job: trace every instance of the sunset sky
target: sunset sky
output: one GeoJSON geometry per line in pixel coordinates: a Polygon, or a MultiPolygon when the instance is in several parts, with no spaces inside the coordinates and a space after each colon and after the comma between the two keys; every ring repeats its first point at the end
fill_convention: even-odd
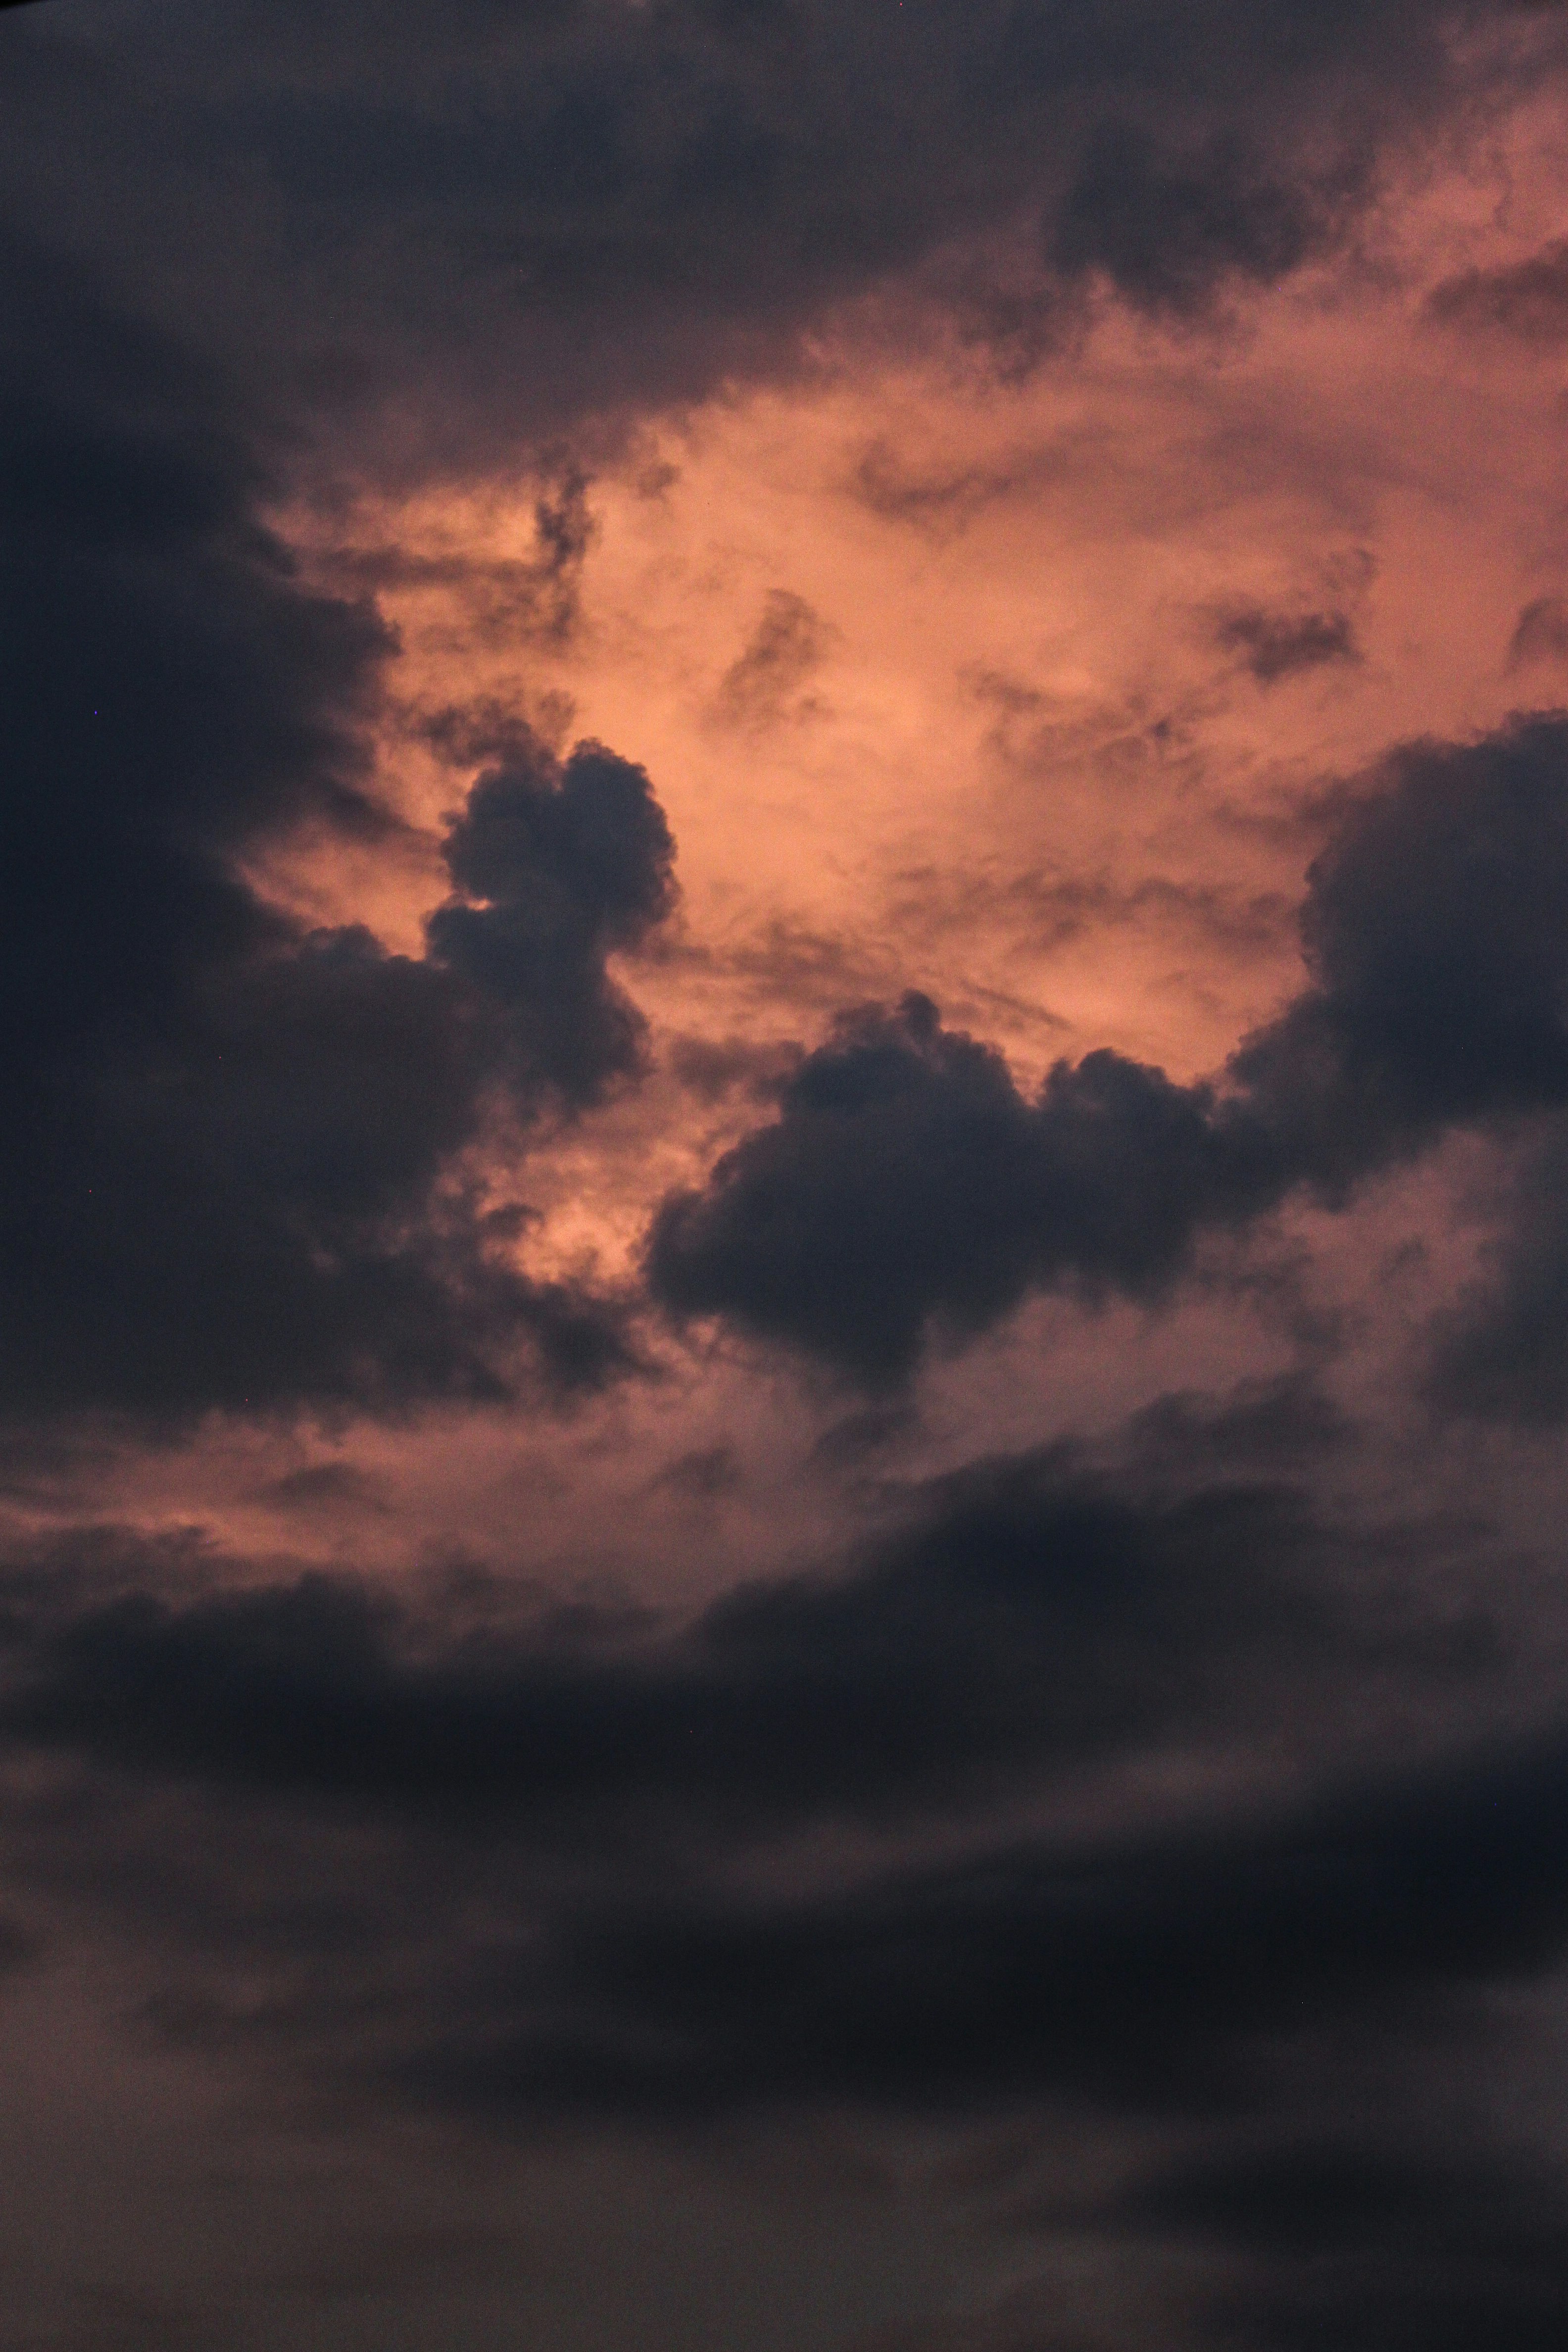
{"type": "Polygon", "coordinates": [[[39,0],[0,9],[0,653],[9,742],[0,874],[0,2352],[1560,2352],[1568,2291],[1568,14],[1546,0],[39,0]]]}

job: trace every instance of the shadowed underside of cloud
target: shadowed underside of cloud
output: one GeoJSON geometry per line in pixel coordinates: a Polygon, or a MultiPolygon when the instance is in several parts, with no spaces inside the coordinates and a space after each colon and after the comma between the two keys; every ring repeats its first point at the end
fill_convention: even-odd
{"type": "Polygon", "coordinates": [[[1022,1098],[999,1055],[965,1035],[942,1030],[930,1000],[911,994],[894,1012],[851,1014],[786,1084],[779,1122],[747,1139],[718,1164],[706,1190],[668,1201],[653,1230],[647,1263],[653,1295],[676,1311],[730,1314],[751,1330],[793,1342],[871,1381],[899,1378],[913,1365],[932,1318],[961,1333],[976,1332],[1014,1305],[1028,1285],[1076,1275],[1150,1293],[1170,1278],[1200,1214],[1212,1211],[1217,1175],[1210,1101],[1108,1052],[1056,1069],[1038,1105],[1022,1098]]]}
{"type": "Polygon", "coordinates": [[[1568,1418],[1568,1129],[1559,1117],[1535,1123],[1527,1143],[1502,1176],[1490,1207],[1496,1229],[1482,1247],[1479,1274],[1437,1322],[1425,1385],[1429,1400],[1443,1411],[1536,1427],[1556,1426],[1568,1418]]]}
{"type": "Polygon", "coordinates": [[[1175,2171],[1134,2196],[1132,2216],[1228,2256],[1246,2280],[1212,2296],[1206,2316],[1222,2341],[1288,2350],[1331,2343],[1354,2352],[1411,2343],[1428,2352],[1478,2352],[1502,2341],[1542,2352],[1560,2341],[1568,2313],[1568,2223],[1555,2168],[1514,2150],[1479,2151],[1379,2141],[1374,2132],[1362,2144],[1308,2139],[1295,2145],[1247,2144],[1175,2171]]]}
{"type": "Polygon", "coordinates": [[[641,1023],[606,975],[605,956],[637,940],[669,904],[671,841],[643,771],[588,745],[562,765],[522,739],[480,777],[447,845],[454,897],[433,919],[426,958],[390,955],[363,929],[308,932],[259,898],[239,872],[241,857],[296,826],[374,839],[391,828],[372,797],[368,732],[391,640],[372,607],[310,591],[259,515],[272,485],[262,424],[168,339],[128,323],[70,279],[12,255],[12,299],[0,330],[0,532],[5,556],[0,632],[9,780],[0,817],[0,1070],[7,1104],[0,1171],[0,1402],[9,1412],[107,1405],[161,1412],[308,1397],[500,1391],[521,1343],[531,1339],[557,1378],[602,1377],[624,1346],[604,1308],[518,1278],[458,1170],[497,1101],[513,1116],[583,1107],[637,1067],[641,1023]]]}
{"type": "Polygon", "coordinates": [[[907,1375],[931,1331],[974,1333],[1038,1286],[1156,1297],[1181,1275],[1205,1233],[1242,1229],[1303,1185],[1340,1202],[1361,1179],[1421,1150],[1451,1127],[1506,1123],[1568,1103],[1568,719],[1523,719],[1473,744],[1415,743],[1393,755],[1363,785],[1336,836],[1311,867],[1300,926],[1309,984],[1278,1019],[1246,1041],[1215,1080],[1184,1086],[1109,1050],[1055,1066],[1037,1099],[1023,1097],[997,1054],[942,1024],[926,998],[850,1014],[783,1087],[779,1117],[721,1159],[704,1189],[667,1200],[651,1231],[647,1262],[653,1294],[677,1314],[719,1314],[875,1384],[907,1375]]]}
{"type": "Polygon", "coordinates": [[[1090,139],[1055,226],[1049,248],[1052,260],[1069,276],[1098,269],[1134,304],[1153,311],[1197,309],[1227,278],[1266,285],[1277,282],[1334,243],[1337,232],[1365,194],[1366,157],[1346,151],[1322,176],[1301,165],[1279,171],[1239,128],[1212,134],[1200,144],[1171,147],[1146,129],[1107,123],[1090,139]]]}
{"type": "Polygon", "coordinates": [[[1560,1737],[1537,1748],[1450,1764],[1408,1784],[1370,1782],[1265,1822],[1072,1849],[1026,1844],[800,1900],[674,1895],[576,1919],[545,1960],[539,1994],[571,2002],[565,2029],[505,2029],[475,1983],[468,2033],[458,1994],[445,2050],[426,2063],[473,2099],[683,2108],[810,2100],[937,2106],[1068,2093],[1157,2113],[1244,2110],[1268,2078],[1269,2052],[1305,2047],[1361,2018],[1390,2039],[1437,2030],[1447,2007],[1462,2013],[1488,1986],[1527,1982],[1557,1968],[1568,1943],[1568,1748],[1560,1737]]]}
{"type": "Polygon", "coordinates": [[[1544,1729],[1509,1731],[1501,1628],[1404,1605],[1456,1530],[1350,1535],[1284,1489],[1173,1480],[1169,1457],[1231,1451],[1239,1427],[1287,1460],[1331,1442],[1310,1400],[1284,1390],[1214,1414],[1170,1399],[1118,1467],[1093,1475],[1064,1451],[978,1465],[922,1492],[905,1526],[831,1577],[774,1579],[731,1593],[687,1623],[509,1615],[504,1590],[428,1592],[416,1604],[345,1579],[201,1588],[184,1560],[98,1540],[11,1569],[0,1594],[0,1845],[17,1969],[47,1967],[55,1901],[132,1932],[153,1957],[147,2024],[212,2056],[451,2117],[496,2132],[673,2130],[773,2115],[1006,2119],[1030,2139],[1112,2123],[1135,2153],[1111,2177],[1075,2171],[1024,2229],[1153,2279],[1174,2256],[1184,2277],[1167,2342],[1303,2346],[1333,2318],[1371,2352],[1373,2313],[1404,2342],[1479,2348],[1486,2317],[1543,2331],[1565,2309],[1563,2199],[1553,2173],[1478,2126],[1421,2125],[1460,2068],[1506,2063],[1506,2011],[1568,1957],[1568,1738],[1547,1702],[1544,1729]],[[1003,1832],[999,1803],[1047,1800],[1147,1757],[1162,1759],[1158,1811],[1141,1783],[1057,1828],[1003,1832]],[[1324,1720],[1325,1704],[1362,1728],[1359,1764],[1342,1777],[1342,1742],[1310,1737],[1294,1768],[1222,1790],[1213,1763],[1324,1720]],[[1387,1675],[1433,1709],[1420,1762],[1363,1736],[1387,1675]]]}
{"type": "Polygon", "coordinates": [[[93,1597],[68,1568],[10,1580],[5,1646],[10,1662],[0,1727],[15,1739],[86,1752],[103,1765],[548,1834],[591,1819],[707,1819],[747,1836],[828,1817],[901,1818],[916,1808],[961,1813],[1034,1775],[1240,1719],[1275,1673],[1420,1654],[1436,1676],[1464,1672],[1463,1646],[1425,1645],[1394,1622],[1351,1622],[1312,1580],[1343,1547],[1289,1489],[1258,1483],[1134,1500],[1050,1454],[977,1466],[932,1488],[914,1526],[837,1578],[806,1577],[737,1589],[684,1628],[645,1622],[463,1623],[411,1611],[364,1584],[326,1578],[203,1595],[160,1588],[154,1565],[129,1559],[130,1590],[93,1597]]]}
{"type": "MultiPolygon", "coordinates": [[[[388,1613],[320,1586],[177,1606],[145,1593],[27,1631],[25,1589],[8,1592],[5,1742],[12,1752],[65,1748],[92,1759],[133,1852],[137,1784],[177,1775],[193,1791],[249,1789],[224,1839],[203,1840],[159,1930],[235,1968],[282,1938],[295,1975],[317,1938],[334,1972],[265,2026],[419,2097],[493,2118],[691,2117],[782,2105],[972,2111],[1055,2098],[1235,2126],[1280,2106],[1280,2070],[1367,2029],[1389,2065],[1484,2036],[1491,1991],[1543,1978],[1568,1952],[1568,1740],[1555,1728],[1237,1811],[972,1847],[954,1860],[862,1864],[817,1889],[713,1869],[728,1844],[816,1812],[884,1817],[889,1801],[949,1810],[937,1773],[1005,1759],[1016,1784],[1082,1767],[1106,1738],[1146,1738],[1185,1720],[1187,1665],[1201,1658],[1211,1717],[1223,1679],[1292,1690],[1290,1602],[1255,1580],[1262,1643],[1228,1622],[1245,1581],[1281,1549],[1246,1500],[1197,1498],[1186,1528],[1122,1517],[1062,1532],[1037,1502],[1028,1570],[971,1509],[942,1504],[931,1531],[839,1593],[784,1587],[727,1603],[658,1660],[573,1667],[547,1632],[532,1662],[479,1643],[431,1664],[393,1663],[388,1613]],[[348,1795],[362,1808],[363,1866],[335,1883],[311,1931],[312,1832],[348,1795]],[[624,1822],[663,1819],[651,1875],[607,1820],[585,1841],[584,1800],[612,1795],[624,1822]],[[404,1874],[425,1847],[417,1822],[433,1797],[444,1828],[425,1904],[407,1907],[404,1874]],[[395,1958],[396,1996],[364,2013],[344,1981],[395,1958]],[[555,1864],[548,1820],[574,1782],[577,1829],[555,1864]],[[963,1544],[964,1585],[941,1553],[963,1544]]],[[[22,1866],[19,1880],[91,1887],[96,1866],[85,1814],[69,1845],[22,1866]]],[[[141,1899],[110,1871],[98,1900],[141,1899]]],[[[1298,1577],[1297,1535],[1275,1565],[1298,1577]]]]}
{"type": "MultiPolygon", "coordinates": [[[[234,1960],[265,1925],[268,1873],[291,1850],[307,1869],[316,1824],[364,1847],[367,1874],[341,1881],[331,1904],[416,1955],[384,2064],[429,2095],[505,2113],[699,2113],[800,2101],[933,2106],[1061,2094],[1175,2112],[1245,2109],[1268,2053],[1379,2011],[1390,2034],[1488,1983],[1537,1976],[1568,1946],[1568,1748],[1556,1728],[1405,1771],[1384,1762],[1359,1781],[1236,1811],[1179,1805],[1172,1822],[994,1842],[997,1800],[1072,1785],[1092,1765],[1205,1745],[1212,1755],[1372,1690],[1390,1669],[1467,1723],[1497,1697],[1503,1649],[1488,1625],[1423,1626],[1386,1586],[1410,1538],[1336,1532],[1283,1489],[1192,1486],[1082,1469],[1059,1454],[982,1465],[927,1489],[910,1525],[837,1577],[774,1580],[730,1593],[685,1627],[549,1617],[518,1624],[452,1594],[415,1608],[342,1579],[205,1591],[145,1548],[71,1565],[69,1548],[5,1577],[0,1738],[11,1760],[75,1756],[104,1792],[178,1788],[229,1804],[231,1834],[193,1852],[190,1934],[234,1960]],[[912,1865],[866,1853],[826,1888],[712,1866],[811,1824],[963,1824],[979,1849],[912,1865]],[[426,1907],[396,1916],[403,1863],[434,1833],[444,1858],[426,1907]],[[249,1822],[272,1842],[274,1860],[226,1922],[226,1858],[248,1874],[249,1822]],[[443,1912],[445,1882],[492,1887],[477,1926],[443,1912]]],[[[79,1824],[71,1845],[39,1854],[45,1879],[93,1872],[91,1835],[79,1824]]],[[[14,1844],[29,1801],[26,1773],[5,1801],[14,1844]]]]}

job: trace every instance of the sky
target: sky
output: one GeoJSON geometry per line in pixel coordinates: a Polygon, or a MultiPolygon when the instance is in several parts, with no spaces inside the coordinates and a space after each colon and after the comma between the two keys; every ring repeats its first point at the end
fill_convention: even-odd
{"type": "Polygon", "coordinates": [[[1568,28],[1560,6],[1356,0],[39,0],[0,12],[0,2287],[1,2352],[1556,2352],[1568,2325],[1568,28]]]}

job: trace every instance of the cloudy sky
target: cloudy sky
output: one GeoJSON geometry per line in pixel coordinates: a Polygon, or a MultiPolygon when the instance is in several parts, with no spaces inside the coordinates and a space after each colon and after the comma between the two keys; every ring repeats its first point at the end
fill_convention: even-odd
{"type": "Polygon", "coordinates": [[[0,20],[0,649],[7,746],[0,886],[0,2352],[1556,2352],[1568,2317],[1568,18],[1533,0],[37,0],[0,20]]]}

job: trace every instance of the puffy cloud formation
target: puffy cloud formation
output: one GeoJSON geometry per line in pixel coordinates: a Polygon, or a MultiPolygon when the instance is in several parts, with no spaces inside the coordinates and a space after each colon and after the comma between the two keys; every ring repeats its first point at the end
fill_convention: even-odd
{"type": "Polygon", "coordinates": [[[1032,1288],[1064,1286],[1155,1296],[1185,1268],[1203,1233],[1241,1227],[1305,1185],[1331,1200],[1453,1128],[1483,1126],[1562,1107],[1568,1087],[1568,721],[1551,716],[1522,719],[1474,744],[1415,743],[1363,782],[1337,834],[1310,868],[1300,925],[1309,983],[1276,1021],[1246,1040],[1214,1080],[1185,1086],[1107,1049],[1052,1068],[1037,1100],[1026,1100],[995,1052],[943,1027],[927,998],[848,1015],[784,1087],[778,1117],[721,1158],[704,1190],[668,1200],[649,1236],[648,1276],[656,1295],[677,1312],[724,1315],[874,1382],[905,1375],[932,1325],[961,1335],[984,1328],[1032,1288]]]}
{"type": "Polygon", "coordinates": [[[453,882],[468,896],[447,902],[428,919],[427,934],[435,958],[500,1010],[504,1053],[518,1092],[549,1087],[574,1104],[593,1102],[611,1080],[636,1069],[643,1029],[639,1014],[606,975],[605,960],[613,950],[637,945],[673,903],[673,843],[645,772],[595,743],[580,743],[562,766],[524,741],[505,763],[482,773],[446,845],[453,882]]]}
{"type": "Polygon", "coordinates": [[[622,1349],[605,1309],[519,1278],[454,1178],[498,1088],[517,1113],[592,1101],[637,1063],[638,1016],[605,976],[605,956],[640,938],[669,904],[671,843],[645,772],[596,746],[581,745],[563,767],[521,740],[506,766],[484,772],[447,845],[455,896],[432,917],[426,959],[388,953],[363,927],[309,931],[264,901],[241,873],[243,856],[304,823],[372,844],[392,824],[373,796],[368,737],[390,641],[373,607],[310,590],[259,513],[268,485],[266,433],[188,353],[35,262],[17,258],[4,335],[4,664],[13,782],[1,814],[0,1044],[9,1109],[0,1157],[0,1396],[10,1412],[100,1405],[163,1412],[314,1397],[500,1391],[526,1339],[567,1381],[603,1377],[622,1349]]]}

